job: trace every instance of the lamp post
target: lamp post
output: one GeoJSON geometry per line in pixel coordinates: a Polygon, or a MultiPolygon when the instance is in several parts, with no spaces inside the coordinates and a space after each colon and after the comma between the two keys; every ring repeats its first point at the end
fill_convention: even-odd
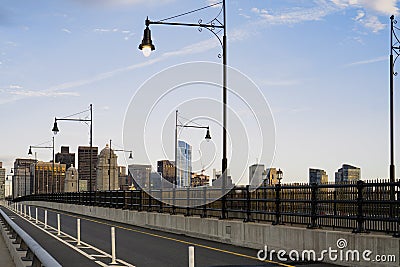
{"type": "MultiPolygon", "coordinates": [[[[400,28],[396,27],[397,22],[394,17],[394,14],[390,18],[391,22],[390,51],[390,93],[389,91],[390,97],[390,150],[390,182],[393,183],[395,182],[395,176],[394,153],[394,76],[398,74],[394,70],[394,66],[397,60],[400,55],[400,41],[396,34],[396,30],[400,30],[400,28]]],[[[393,202],[395,199],[395,189],[392,184],[390,191],[390,198],[393,202]]],[[[391,211],[392,214],[392,208],[391,211]]]]}
{"type": "Polygon", "coordinates": [[[281,171],[280,167],[277,172],[277,176],[278,184],[281,185],[281,181],[283,178],[283,171],[281,171]]]}
{"type": "Polygon", "coordinates": [[[159,25],[184,26],[203,28],[208,30],[216,36],[222,46],[223,76],[223,84],[222,88],[223,92],[223,140],[222,173],[222,200],[221,219],[226,219],[226,199],[225,194],[226,188],[227,166],[227,90],[227,42],[226,19],[226,0],[201,8],[162,20],[156,21],[152,21],[147,18],[145,21],[146,29],[145,27],[142,43],[138,46],[145,56],[149,56],[151,52],[156,49],[152,42],[151,37],[151,33],[149,26],[154,24],[159,25]],[[205,9],[214,6],[219,5],[222,4],[222,23],[218,18],[219,15],[206,25],[200,20],[198,24],[192,23],[188,23],[166,22],[167,20],[205,9]],[[214,30],[223,30],[222,42],[218,34],[214,30]]]}
{"type": "MultiPolygon", "coordinates": [[[[55,120],[54,125],[52,130],[55,135],[59,132],[58,124],[57,126],[57,121],[69,121],[86,122],[90,122],[90,138],[89,142],[90,150],[90,161],[89,166],[90,164],[89,177],[89,191],[92,192],[92,149],[92,143],[93,115],[93,111],[92,104],[90,104],[89,109],[63,118],[56,118],[55,116],[55,120]],[[90,112],[90,119],[84,119],[68,118],[85,112],[90,112]]],[[[78,192],[79,190],[79,180],[78,182],[78,192]]]]}
{"type": "MultiPolygon", "coordinates": [[[[109,145],[110,151],[109,156],[109,160],[108,165],[109,163],[109,169],[108,171],[109,181],[108,189],[110,192],[111,188],[111,165],[112,149],[112,141],[110,138],[110,147],[109,145]]],[[[129,159],[133,159],[132,152],[132,150],[116,149],[115,148],[114,152],[120,151],[121,152],[129,152],[129,159]]]]}
{"type": "MultiPolygon", "coordinates": [[[[54,193],[53,187],[54,183],[54,169],[55,159],[54,142],[54,135],[52,138],[52,146],[39,146],[41,145],[30,146],[28,151],[28,155],[32,155],[32,148],[43,149],[52,149],[52,193],[54,193]]],[[[47,175],[47,179],[46,184],[47,182],[46,189],[46,193],[48,193],[48,177],[47,175]]],[[[36,157],[36,152],[35,155],[35,163],[37,162],[36,157]]],[[[35,180],[34,183],[35,185],[35,180]]],[[[33,190],[36,191],[35,189],[33,190]]],[[[35,186],[33,187],[35,188],[35,186]]]]}

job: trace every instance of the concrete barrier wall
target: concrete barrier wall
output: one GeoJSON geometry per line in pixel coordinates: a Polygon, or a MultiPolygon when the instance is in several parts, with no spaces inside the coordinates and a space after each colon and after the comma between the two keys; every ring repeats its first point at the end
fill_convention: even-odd
{"type": "MultiPolygon", "coordinates": [[[[287,252],[285,259],[291,250],[297,250],[301,256],[303,250],[315,250],[318,258],[323,250],[331,250],[332,259],[336,254],[339,260],[331,261],[327,251],[323,261],[345,266],[400,266],[400,239],[386,235],[372,234],[354,234],[350,232],[333,231],[318,229],[309,229],[279,225],[274,226],[270,224],[244,222],[237,220],[219,220],[215,218],[201,218],[193,216],[171,215],[166,213],[144,212],[101,207],[75,205],[71,204],[32,201],[25,204],[75,213],[102,219],[154,229],[217,241],[229,244],[252,248],[259,250],[267,246],[269,251],[274,250],[283,250],[287,252]],[[394,255],[396,262],[382,263],[372,261],[376,255],[394,255]],[[350,250],[358,250],[360,257],[360,261],[346,260],[346,254],[352,260],[350,250]],[[362,259],[362,253],[367,250],[372,251],[369,262],[362,259]],[[347,243],[346,247],[340,249],[337,243],[338,239],[344,239],[347,243]]],[[[293,253],[293,257],[297,255],[293,253]]]]}

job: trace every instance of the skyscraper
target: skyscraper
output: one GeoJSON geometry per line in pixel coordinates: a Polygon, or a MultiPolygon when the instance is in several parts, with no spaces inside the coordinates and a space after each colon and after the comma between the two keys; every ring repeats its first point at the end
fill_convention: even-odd
{"type": "Polygon", "coordinates": [[[192,170],[192,146],[187,143],[183,141],[179,140],[178,143],[177,156],[177,160],[176,164],[177,168],[177,187],[186,187],[190,186],[190,182],[192,170]]]}
{"type": "Polygon", "coordinates": [[[97,175],[96,190],[118,190],[119,188],[118,180],[119,176],[119,172],[117,160],[117,156],[107,143],[106,148],[102,149],[98,157],[97,171],[97,175]]]}
{"type": "Polygon", "coordinates": [[[34,180],[32,178],[30,174],[30,170],[31,164],[35,163],[35,160],[31,159],[20,159],[20,158],[15,160],[13,169],[14,169],[12,189],[13,191],[13,198],[15,198],[21,196],[32,194],[34,186],[33,185],[34,180]]]}
{"type": "Polygon", "coordinates": [[[325,171],[321,169],[317,169],[309,168],[309,184],[314,184],[312,183],[320,184],[324,184],[328,183],[328,176],[325,171]]]}
{"type": "Polygon", "coordinates": [[[164,179],[173,184],[175,183],[175,167],[174,163],[168,160],[161,160],[157,162],[157,171],[161,176],[164,179]]]}
{"type": "Polygon", "coordinates": [[[64,192],[64,188],[66,169],[66,164],[54,163],[54,177],[52,174],[53,162],[45,162],[39,161],[35,164],[31,164],[31,169],[33,174],[32,193],[39,194],[43,194],[55,192],[64,192]]]}
{"type": "Polygon", "coordinates": [[[67,146],[61,146],[61,152],[55,154],[55,162],[61,163],[66,165],[68,168],[72,166],[70,165],[73,164],[73,166],[77,166],[75,164],[75,153],[70,153],[69,151],[69,147],[67,146]]]}
{"type": "Polygon", "coordinates": [[[6,185],[5,181],[6,173],[5,175],[6,171],[5,168],[2,167],[2,162],[0,162],[0,200],[4,200],[5,198],[5,191],[6,185]]]}
{"type": "MultiPolygon", "coordinates": [[[[90,147],[88,146],[79,146],[78,149],[78,164],[79,186],[79,191],[87,191],[91,188],[89,187],[90,173],[90,147]]],[[[92,182],[92,190],[95,190],[96,182],[96,168],[98,160],[98,147],[92,147],[92,174],[91,178],[92,182]]]]}
{"type": "Polygon", "coordinates": [[[361,172],[360,168],[346,164],[343,164],[341,169],[340,167],[336,173],[335,171],[335,183],[344,183],[348,182],[357,181],[361,178],[361,172]]]}
{"type": "Polygon", "coordinates": [[[265,178],[265,166],[262,164],[254,164],[249,167],[249,185],[257,186],[261,184],[265,178]]]}

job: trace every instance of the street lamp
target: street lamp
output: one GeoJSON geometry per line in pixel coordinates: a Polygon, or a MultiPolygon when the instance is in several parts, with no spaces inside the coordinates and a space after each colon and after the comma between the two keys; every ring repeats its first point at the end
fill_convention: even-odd
{"type": "MultiPolygon", "coordinates": [[[[109,169],[108,171],[109,181],[108,189],[110,192],[111,188],[111,184],[110,186],[111,180],[111,163],[112,151],[111,146],[112,148],[112,141],[110,138],[110,144],[109,148],[110,148],[109,156],[109,160],[108,165],[109,163],[109,169]]],[[[125,152],[130,153],[129,155],[129,159],[133,159],[132,152],[132,150],[115,149],[114,152],[118,152],[117,151],[121,152],[125,152]]]]}
{"type": "MultiPolygon", "coordinates": [[[[69,121],[86,122],[90,122],[90,139],[89,143],[90,147],[90,158],[89,185],[89,191],[92,192],[92,141],[93,117],[93,113],[92,104],[90,104],[89,109],[80,112],[63,118],[55,118],[54,124],[52,130],[55,135],[59,132],[57,121],[69,121]],[[90,112],[90,119],[84,119],[68,118],[71,117],[84,113],[86,112],[90,112]]],[[[78,192],[79,190],[79,180],[78,182],[78,192]]]]}
{"type": "MultiPolygon", "coordinates": [[[[28,155],[32,155],[32,148],[43,149],[52,149],[52,193],[54,193],[53,184],[54,186],[54,171],[55,167],[54,166],[55,162],[55,158],[54,141],[54,135],[52,138],[52,146],[39,146],[41,145],[30,146],[28,151],[28,155]]],[[[48,177],[47,175],[47,179],[46,184],[47,182],[46,189],[46,193],[48,193],[48,177]]],[[[35,156],[35,162],[36,164],[37,160],[35,156]]],[[[36,186],[34,185],[34,189],[35,191],[36,186]]],[[[36,155],[36,153],[34,154],[36,155]]],[[[34,183],[35,184],[35,180],[34,183]]],[[[37,193],[36,191],[35,193],[37,193]]]]}
{"type": "Polygon", "coordinates": [[[282,169],[278,169],[277,174],[278,185],[279,184],[281,184],[281,180],[283,179],[283,171],[280,170],[282,169]]]}
{"type": "Polygon", "coordinates": [[[205,7],[201,8],[158,21],[151,21],[147,18],[145,21],[146,29],[144,30],[144,34],[142,42],[139,46],[139,49],[142,50],[145,56],[149,55],[151,51],[155,49],[151,39],[151,32],[148,26],[155,24],[161,25],[182,26],[196,27],[201,29],[203,28],[209,30],[219,41],[222,47],[223,75],[223,130],[223,146],[222,169],[222,200],[221,219],[226,219],[226,199],[225,194],[226,188],[227,166],[227,90],[227,45],[226,22],[226,0],[223,1],[209,5],[205,7]],[[198,24],[192,23],[186,23],[166,22],[167,20],[205,9],[214,6],[222,4],[222,22],[218,18],[219,15],[209,23],[205,24],[200,20],[198,24]],[[222,41],[218,34],[221,29],[223,32],[222,41]]]}

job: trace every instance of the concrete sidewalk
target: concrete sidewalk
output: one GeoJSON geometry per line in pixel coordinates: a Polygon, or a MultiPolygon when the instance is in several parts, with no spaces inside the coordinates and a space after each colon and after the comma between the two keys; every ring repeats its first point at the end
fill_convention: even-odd
{"type": "Polygon", "coordinates": [[[15,267],[15,265],[11,257],[8,249],[6,245],[2,235],[0,233],[0,266],[5,267],[15,267]]]}

